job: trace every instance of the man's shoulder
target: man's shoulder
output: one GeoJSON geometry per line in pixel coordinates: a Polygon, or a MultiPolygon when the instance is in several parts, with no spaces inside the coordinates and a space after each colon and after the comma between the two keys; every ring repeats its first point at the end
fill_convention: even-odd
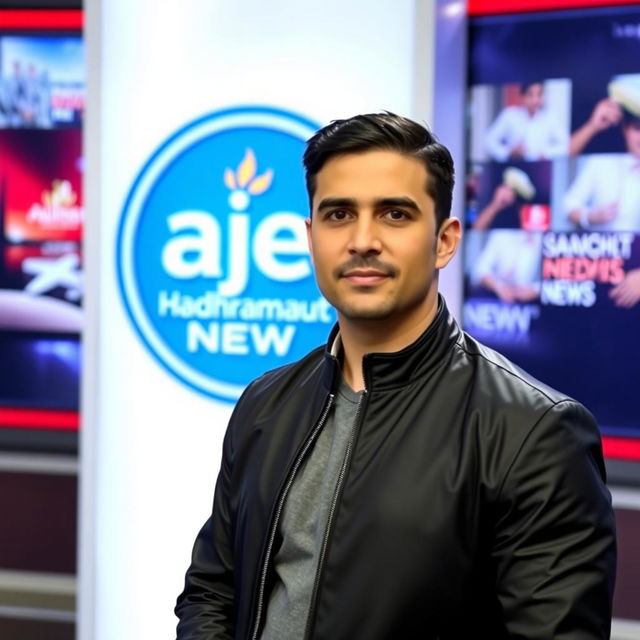
{"type": "Polygon", "coordinates": [[[498,352],[465,335],[457,344],[471,371],[471,413],[475,418],[489,448],[495,453],[499,448],[504,458],[505,468],[509,468],[528,441],[532,447],[545,451],[551,446],[559,446],[567,452],[590,449],[597,450],[599,446],[599,432],[595,418],[580,402],[542,382],[498,352]]]}
{"type": "Polygon", "coordinates": [[[333,368],[324,352],[326,347],[318,347],[299,360],[268,371],[249,384],[236,404],[227,429],[227,433],[233,449],[241,447],[251,439],[255,429],[263,430],[268,425],[280,425],[281,432],[291,426],[291,421],[279,419],[284,415],[297,415],[306,411],[315,411],[319,403],[323,402],[324,394],[322,390],[330,387],[333,368]]]}
{"type": "Polygon", "coordinates": [[[526,371],[499,352],[483,344],[464,332],[463,337],[457,344],[458,348],[464,353],[475,370],[475,376],[487,391],[493,393],[499,400],[543,410],[564,402],[578,403],[574,399],[541,381],[526,371]]]}
{"type": "Polygon", "coordinates": [[[266,372],[251,382],[242,396],[241,401],[250,400],[254,402],[262,396],[268,396],[311,384],[315,381],[317,383],[322,377],[325,364],[325,351],[326,347],[322,345],[314,349],[298,360],[281,366],[266,372]]]}

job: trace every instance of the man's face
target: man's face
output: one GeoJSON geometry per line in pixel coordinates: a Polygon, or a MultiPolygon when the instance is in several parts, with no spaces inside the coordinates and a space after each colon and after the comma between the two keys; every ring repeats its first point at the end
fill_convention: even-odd
{"type": "Polygon", "coordinates": [[[426,192],[427,172],[420,160],[392,151],[378,150],[337,156],[330,159],[316,176],[316,188],[312,204],[312,219],[308,223],[309,244],[319,286],[323,294],[338,311],[341,319],[360,320],[378,320],[396,317],[400,323],[414,314],[418,316],[432,305],[437,291],[436,269],[448,261],[436,256],[438,241],[435,224],[434,201],[426,192]]]}
{"type": "Polygon", "coordinates": [[[530,114],[533,115],[541,109],[544,105],[544,93],[543,84],[537,83],[529,86],[523,96],[523,104],[530,114]]]}
{"type": "Polygon", "coordinates": [[[628,152],[633,155],[640,158],[640,122],[635,121],[625,125],[623,128],[623,134],[628,152]]]}

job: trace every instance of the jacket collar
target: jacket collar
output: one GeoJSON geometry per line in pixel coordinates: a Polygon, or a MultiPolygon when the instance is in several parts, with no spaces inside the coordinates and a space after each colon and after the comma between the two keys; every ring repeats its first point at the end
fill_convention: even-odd
{"type": "MultiPolygon", "coordinates": [[[[438,300],[438,310],[433,321],[421,336],[414,342],[398,352],[386,353],[368,353],[363,360],[363,366],[366,390],[370,391],[403,386],[431,372],[440,365],[447,353],[460,337],[461,331],[456,321],[449,312],[443,297],[439,293],[438,300]]],[[[331,333],[325,351],[325,360],[327,364],[324,382],[327,387],[333,388],[340,367],[340,363],[336,354],[339,339],[339,328],[336,323],[331,333]]]]}

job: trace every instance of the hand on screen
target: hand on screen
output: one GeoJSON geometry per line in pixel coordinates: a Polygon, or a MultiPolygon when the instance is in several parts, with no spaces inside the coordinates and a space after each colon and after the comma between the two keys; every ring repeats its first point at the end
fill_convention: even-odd
{"type": "Polygon", "coordinates": [[[595,106],[588,120],[580,127],[572,133],[569,144],[569,155],[577,155],[582,152],[594,136],[607,129],[621,122],[623,115],[622,109],[619,103],[610,98],[602,98],[595,106]]]}
{"type": "Polygon", "coordinates": [[[609,291],[609,295],[616,306],[621,307],[629,308],[640,302],[640,267],[628,272],[623,280],[609,291]]]}
{"type": "Polygon", "coordinates": [[[517,301],[517,288],[513,285],[503,282],[497,281],[494,286],[494,291],[498,298],[504,302],[509,304],[513,303],[517,301]]]}
{"type": "Polygon", "coordinates": [[[540,295],[539,288],[533,285],[516,285],[516,297],[517,301],[522,302],[529,302],[537,299],[540,295]]]}
{"type": "Polygon", "coordinates": [[[482,210],[478,215],[472,226],[474,229],[479,230],[487,229],[492,223],[497,214],[502,210],[515,202],[516,198],[516,194],[513,188],[506,184],[500,184],[495,190],[490,202],[482,210]]]}
{"type": "Polygon", "coordinates": [[[588,220],[591,225],[595,225],[604,224],[612,221],[617,217],[619,205],[616,201],[591,211],[588,216],[588,220]]]}
{"type": "Polygon", "coordinates": [[[511,205],[515,202],[516,196],[514,189],[510,186],[505,184],[500,184],[494,192],[493,197],[490,205],[498,210],[501,210],[511,205]]]}
{"type": "Polygon", "coordinates": [[[622,118],[622,110],[619,104],[614,100],[610,98],[606,98],[599,101],[596,105],[589,119],[589,124],[595,131],[600,132],[612,126],[619,124],[622,118]]]}
{"type": "Polygon", "coordinates": [[[529,302],[538,298],[539,294],[538,288],[533,285],[523,285],[507,283],[502,281],[495,281],[492,288],[500,300],[506,303],[511,304],[518,302],[529,302]]]}
{"type": "Polygon", "coordinates": [[[523,143],[519,143],[513,147],[510,152],[510,157],[514,159],[522,158],[525,154],[526,149],[523,143]]]}

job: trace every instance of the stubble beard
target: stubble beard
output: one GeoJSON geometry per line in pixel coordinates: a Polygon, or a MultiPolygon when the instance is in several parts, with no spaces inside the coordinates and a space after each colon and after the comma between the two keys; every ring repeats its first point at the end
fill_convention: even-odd
{"type": "Polygon", "coordinates": [[[392,292],[377,304],[368,301],[364,297],[375,292],[356,292],[341,296],[335,292],[331,297],[325,296],[343,318],[355,322],[378,322],[396,318],[400,323],[403,317],[409,316],[414,311],[423,305],[429,294],[430,286],[425,286],[424,290],[417,292],[413,298],[408,300],[399,300],[396,294],[392,292]]]}
{"type": "MultiPolygon", "coordinates": [[[[342,316],[347,319],[353,321],[371,321],[384,320],[394,315],[397,310],[393,300],[386,300],[376,305],[358,304],[358,301],[340,300],[336,300],[333,305],[342,316]]],[[[354,296],[366,296],[366,293],[359,294],[355,292],[354,296]]]]}

